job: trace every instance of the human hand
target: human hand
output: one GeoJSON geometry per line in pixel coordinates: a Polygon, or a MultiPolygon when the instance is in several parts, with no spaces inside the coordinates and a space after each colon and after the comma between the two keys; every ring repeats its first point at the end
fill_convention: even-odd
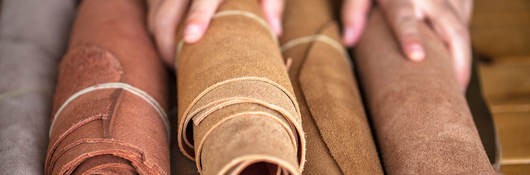
{"type": "MultiPolygon", "coordinates": [[[[408,58],[413,61],[420,61],[424,59],[425,54],[422,46],[421,39],[416,26],[418,20],[428,20],[436,33],[445,41],[449,48],[454,60],[454,66],[457,78],[462,88],[465,89],[470,78],[471,60],[471,51],[469,35],[467,28],[471,16],[473,0],[377,0],[389,23],[403,51],[408,58]]],[[[352,46],[357,42],[364,27],[371,4],[371,0],[345,0],[342,11],[344,29],[343,38],[345,45],[352,46]]]]}
{"type": "MultiPolygon", "coordinates": [[[[188,4],[190,0],[147,0],[148,8],[148,28],[153,35],[156,41],[156,44],[161,55],[166,64],[173,66],[174,59],[175,55],[176,45],[175,37],[177,28],[181,20],[185,20],[184,36],[183,40],[187,43],[193,43],[198,41],[202,36],[206,30],[212,17],[222,0],[192,0],[188,10],[188,4]],[[186,19],[181,18],[186,17],[186,19]]],[[[278,35],[280,35],[282,31],[281,23],[280,21],[283,8],[283,0],[259,0],[271,29],[278,35]]]]}

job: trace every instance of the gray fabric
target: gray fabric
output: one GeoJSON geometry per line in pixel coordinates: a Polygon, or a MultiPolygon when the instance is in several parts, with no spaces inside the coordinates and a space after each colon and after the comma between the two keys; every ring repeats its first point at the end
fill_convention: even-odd
{"type": "Polygon", "coordinates": [[[75,2],[71,0],[3,0],[0,12],[0,174],[43,174],[43,162],[48,139],[49,120],[51,109],[51,99],[55,84],[57,63],[63,54],[67,43],[72,21],[75,15],[75,2]]]}

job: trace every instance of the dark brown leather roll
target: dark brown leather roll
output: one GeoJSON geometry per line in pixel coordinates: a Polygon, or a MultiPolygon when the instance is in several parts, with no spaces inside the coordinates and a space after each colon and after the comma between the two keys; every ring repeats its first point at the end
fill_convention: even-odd
{"type": "Polygon", "coordinates": [[[145,3],[139,0],[87,0],[81,2],[72,33],[68,51],[60,65],[58,82],[55,95],[50,134],[50,140],[45,167],[45,174],[169,174],[169,125],[166,114],[168,93],[166,72],[145,27],[145,3]]]}
{"type": "Polygon", "coordinates": [[[334,12],[338,9],[334,1],[322,0],[287,0],[283,19],[284,33],[280,38],[284,58],[290,63],[289,74],[300,106],[302,117],[302,123],[307,136],[307,162],[303,174],[329,174],[383,174],[377,151],[365,113],[358,87],[353,73],[351,61],[345,49],[341,43],[339,29],[334,12]]]}
{"type": "Polygon", "coordinates": [[[463,93],[459,87],[453,69],[451,56],[444,44],[425,23],[419,22],[418,26],[426,54],[426,59],[420,62],[409,61],[402,53],[388,26],[379,11],[375,10],[370,17],[365,31],[355,50],[356,55],[355,59],[358,67],[369,109],[376,133],[385,171],[390,174],[494,174],[494,171],[488,160],[477,131],[463,93]]]}
{"type": "Polygon", "coordinates": [[[270,174],[300,174],[303,166],[305,154],[304,150],[305,140],[301,124],[299,110],[275,36],[271,31],[256,0],[226,0],[220,5],[205,34],[196,44],[184,44],[179,38],[176,58],[179,119],[178,132],[178,143],[181,150],[187,157],[195,159],[199,171],[203,174],[270,174]]]}

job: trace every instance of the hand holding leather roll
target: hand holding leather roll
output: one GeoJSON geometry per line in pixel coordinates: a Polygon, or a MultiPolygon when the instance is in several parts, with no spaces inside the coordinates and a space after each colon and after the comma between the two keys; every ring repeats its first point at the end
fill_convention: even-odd
{"type": "Polygon", "coordinates": [[[226,0],[220,6],[203,38],[195,44],[183,44],[181,39],[176,40],[179,44],[176,63],[178,74],[178,106],[179,112],[178,141],[180,149],[187,157],[195,159],[199,171],[203,174],[244,174],[248,173],[277,174],[300,174],[303,166],[305,154],[304,150],[305,140],[301,125],[299,110],[275,36],[266,23],[256,0],[226,0]]]}
{"type": "Polygon", "coordinates": [[[74,26],[68,51],[60,65],[58,83],[54,97],[54,105],[50,133],[50,140],[45,167],[45,174],[169,174],[169,125],[166,113],[167,107],[167,74],[146,31],[144,5],[141,0],[87,0],[81,2],[74,26]]]}
{"type": "Polygon", "coordinates": [[[464,97],[455,78],[451,58],[448,51],[440,40],[424,22],[418,23],[426,54],[425,60],[418,62],[411,62],[400,52],[399,47],[382,16],[378,10],[374,10],[369,18],[367,27],[355,51],[355,59],[358,66],[363,88],[366,93],[367,100],[386,172],[392,174],[495,174],[489,162],[482,145],[464,97]]]}

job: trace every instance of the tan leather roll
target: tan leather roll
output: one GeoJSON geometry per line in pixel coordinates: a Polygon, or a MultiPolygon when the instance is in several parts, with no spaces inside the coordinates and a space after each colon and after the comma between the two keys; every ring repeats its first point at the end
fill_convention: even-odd
{"type": "Polygon", "coordinates": [[[357,85],[351,66],[351,61],[341,43],[338,26],[334,14],[336,7],[333,1],[323,0],[287,0],[283,19],[284,33],[280,38],[284,58],[292,62],[289,71],[290,76],[301,110],[303,127],[307,135],[307,162],[303,174],[379,174],[383,173],[357,85]]]}
{"type": "Polygon", "coordinates": [[[425,23],[419,22],[418,26],[426,54],[425,60],[418,62],[409,61],[402,53],[400,48],[380,12],[374,11],[369,18],[367,27],[355,51],[356,55],[355,59],[358,66],[371,115],[380,148],[385,170],[390,174],[493,174],[494,171],[488,160],[466,102],[463,93],[459,87],[453,69],[452,59],[449,52],[442,42],[425,23]]]}
{"type": "Polygon", "coordinates": [[[87,0],[81,2],[72,33],[68,51],[60,65],[58,83],[54,97],[54,103],[50,133],[50,140],[45,167],[45,174],[169,174],[169,125],[167,119],[167,74],[145,27],[145,3],[139,0],[87,0]]]}
{"type": "Polygon", "coordinates": [[[226,0],[221,4],[213,18],[203,38],[195,44],[183,44],[180,38],[178,42],[176,66],[177,70],[179,124],[178,125],[178,145],[185,156],[196,160],[198,171],[204,174],[243,174],[247,173],[276,174],[300,174],[304,161],[304,151],[305,139],[301,124],[299,110],[276,39],[265,20],[258,2],[254,0],[226,0]]]}

